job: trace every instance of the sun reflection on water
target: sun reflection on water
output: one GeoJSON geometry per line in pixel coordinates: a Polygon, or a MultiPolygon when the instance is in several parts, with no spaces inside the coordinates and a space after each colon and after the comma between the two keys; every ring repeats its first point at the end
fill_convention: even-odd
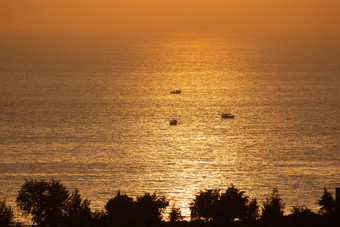
{"type": "Polygon", "coordinates": [[[295,205],[296,201],[313,209],[324,185],[332,187],[338,182],[339,164],[339,117],[338,79],[333,75],[338,75],[338,57],[321,52],[271,46],[228,37],[224,34],[180,33],[169,35],[158,35],[139,40],[111,41],[99,49],[78,45],[79,51],[72,50],[72,45],[61,44],[41,52],[23,53],[32,55],[36,61],[29,61],[19,57],[14,61],[18,68],[3,84],[0,91],[4,93],[1,130],[0,186],[9,197],[8,201],[14,203],[16,191],[26,178],[57,178],[71,188],[79,188],[84,197],[91,199],[93,208],[102,209],[105,204],[119,189],[130,196],[136,196],[146,192],[156,192],[176,202],[186,219],[190,218],[189,204],[198,192],[207,188],[218,188],[225,189],[232,183],[248,195],[263,200],[274,187],[278,188],[288,206],[295,205]],[[235,119],[221,119],[222,112],[235,114],[235,119]],[[177,126],[170,126],[168,121],[174,118],[178,120],[177,126]],[[169,94],[173,89],[181,89],[181,94],[169,94]],[[321,58],[330,63],[314,62],[321,58]],[[23,80],[23,70],[29,79],[23,80]]]}

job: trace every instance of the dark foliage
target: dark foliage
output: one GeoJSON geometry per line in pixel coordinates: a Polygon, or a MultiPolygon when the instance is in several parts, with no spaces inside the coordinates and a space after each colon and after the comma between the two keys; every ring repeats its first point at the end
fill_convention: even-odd
{"type": "Polygon", "coordinates": [[[6,204],[6,199],[0,201],[0,226],[6,227],[10,224],[14,222],[14,214],[12,208],[6,204]]]}
{"type": "MultiPolygon", "coordinates": [[[[93,227],[104,227],[111,226],[109,227],[113,226],[108,222],[108,218],[106,212],[102,211],[95,211],[91,213],[90,226],[93,227]]],[[[122,226],[124,226],[123,224],[122,226]]]]}
{"type": "Polygon", "coordinates": [[[119,190],[116,196],[108,201],[105,207],[108,215],[109,225],[114,227],[119,226],[159,226],[162,220],[162,215],[164,210],[169,204],[168,200],[164,197],[160,197],[155,194],[146,193],[142,196],[138,196],[135,201],[130,197],[124,194],[122,195],[119,190]]]}
{"type": "Polygon", "coordinates": [[[131,220],[134,214],[134,210],[135,204],[133,200],[133,199],[126,195],[121,195],[120,191],[118,191],[116,196],[108,201],[105,207],[106,210],[109,218],[109,222],[111,226],[122,226],[132,224],[133,220],[131,220]]]}
{"type": "Polygon", "coordinates": [[[32,215],[32,222],[40,226],[61,226],[63,222],[65,212],[66,212],[67,203],[69,196],[69,191],[58,181],[52,179],[52,180],[48,182],[44,180],[39,181],[35,180],[26,181],[19,191],[18,196],[16,200],[18,207],[26,214],[32,215]]]}
{"type": "Polygon", "coordinates": [[[162,214],[165,208],[169,205],[169,201],[164,197],[159,197],[155,194],[146,193],[142,196],[137,196],[135,208],[135,214],[138,219],[139,226],[158,226],[162,219],[162,214]]]}
{"type": "Polygon", "coordinates": [[[250,203],[249,197],[244,195],[245,192],[238,190],[234,185],[230,185],[224,194],[223,192],[217,204],[217,209],[218,209],[216,218],[213,218],[219,223],[230,223],[235,220],[239,221],[244,221],[248,219],[252,219],[254,216],[255,220],[257,216],[258,207],[255,199],[250,203]],[[251,207],[248,206],[251,205],[251,207]]]}
{"type": "Polygon", "coordinates": [[[220,198],[220,190],[215,189],[209,190],[205,189],[207,190],[201,191],[196,195],[196,196],[194,200],[190,203],[191,217],[192,220],[203,219],[206,221],[210,221],[211,220],[216,216],[216,212],[217,204],[220,198]]]}
{"type": "Polygon", "coordinates": [[[217,225],[221,225],[230,224],[236,225],[237,222],[247,223],[251,223],[256,222],[258,215],[259,205],[258,207],[256,199],[250,200],[248,196],[245,196],[245,192],[239,190],[232,184],[226,191],[225,193],[220,193],[220,190],[209,190],[201,191],[196,197],[190,206],[192,219],[195,220],[201,219],[205,221],[205,222],[210,221],[214,222],[217,225]]]}
{"type": "Polygon", "coordinates": [[[265,226],[282,226],[283,224],[283,220],[284,204],[281,199],[276,188],[273,189],[273,190],[270,198],[266,198],[266,202],[263,202],[262,214],[261,218],[265,226]]]}
{"type": "Polygon", "coordinates": [[[178,209],[175,204],[174,202],[171,208],[171,210],[169,214],[169,222],[173,223],[183,221],[183,218],[179,207],[178,209]]]}
{"type": "Polygon", "coordinates": [[[76,189],[71,195],[68,199],[66,208],[65,217],[65,224],[66,226],[79,227],[83,227],[90,226],[91,219],[91,215],[90,202],[88,199],[83,199],[79,193],[79,189],[76,189]]]}
{"type": "Polygon", "coordinates": [[[247,207],[246,215],[244,219],[245,222],[251,223],[255,223],[259,217],[259,210],[260,208],[257,202],[257,200],[256,198],[249,200],[247,207]]]}
{"type": "Polygon", "coordinates": [[[318,204],[320,207],[319,213],[322,214],[329,214],[335,211],[336,206],[335,201],[332,196],[332,194],[328,192],[326,188],[324,188],[324,192],[321,198],[318,202],[318,204]]]}
{"type": "Polygon", "coordinates": [[[313,227],[322,226],[321,224],[321,220],[319,215],[313,212],[309,209],[307,207],[303,206],[295,205],[297,206],[293,206],[291,214],[287,216],[286,220],[287,224],[288,227],[297,227],[304,226],[313,227]]]}
{"type": "Polygon", "coordinates": [[[320,207],[319,213],[322,215],[322,221],[323,223],[327,223],[328,226],[332,227],[332,226],[336,227],[340,226],[340,216],[336,206],[337,205],[335,200],[333,198],[331,193],[326,190],[328,189],[324,188],[324,192],[319,201],[318,199],[318,204],[320,207]]]}
{"type": "MultiPolygon", "coordinates": [[[[102,211],[91,212],[89,199],[83,199],[77,189],[72,194],[58,181],[54,180],[48,181],[26,180],[19,192],[17,199],[18,207],[26,214],[30,214],[34,223],[40,226],[87,227],[137,227],[215,227],[223,226],[236,227],[297,227],[302,226],[315,227],[319,226],[336,227],[340,226],[340,218],[337,212],[336,204],[331,194],[325,188],[322,196],[318,203],[320,207],[319,214],[313,212],[305,206],[293,206],[291,215],[283,216],[284,204],[275,187],[271,195],[263,204],[261,218],[259,218],[259,206],[256,199],[250,199],[244,192],[239,190],[232,184],[224,193],[216,189],[200,191],[190,205],[192,222],[183,221],[180,209],[173,204],[168,217],[169,222],[162,221],[163,213],[170,202],[164,197],[153,194],[147,193],[134,199],[118,191],[115,197],[109,200],[105,206],[106,212],[102,211]]],[[[0,204],[0,227],[9,225],[13,220],[13,212],[4,199],[0,204]]]]}
{"type": "Polygon", "coordinates": [[[32,216],[32,222],[40,226],[69,226],[76,227],[85,226],[90,226],[92,216],[90,206],[90,201],[81,197],[78,188],[71,195],[67,188],[58,181],[52,179],[52,180],[48,182],[44,180],[26,180],[24,184],[19,191],[18,196],[16,200],[18,207],[22,210],[24,214],[32,216]]]}

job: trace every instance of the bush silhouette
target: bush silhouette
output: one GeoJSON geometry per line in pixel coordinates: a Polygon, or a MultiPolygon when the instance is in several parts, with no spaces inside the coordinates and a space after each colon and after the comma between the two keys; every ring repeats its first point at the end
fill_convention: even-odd
{"type": "Polygon", "coordinates": [[[14,222],[14,214],[12,208],[6,204],[6,199],[2,199],[4,200],[0,201],[0,226],[2,226],[6,227],[10,225],[10,224],[14,222]]]}

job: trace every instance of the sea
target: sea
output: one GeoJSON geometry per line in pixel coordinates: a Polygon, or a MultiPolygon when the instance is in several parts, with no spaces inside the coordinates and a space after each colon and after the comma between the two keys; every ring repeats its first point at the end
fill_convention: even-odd
{"type": "Polygon", "coordinates": [[[179,208],[186,220],[190,219],[190,203],[198,192],[205,189],[226,189],[232,184],[251,198],[256,198],[260,206],[276,187],[284,203],[287,215],[295,205],[304,205],[316,212],[319,208],[317,202],[323,194],[324,187],[335,196],[335,187],[340,186],[340,39],[317,37],[312,39],[307,37],[241,36],[219,32],[163,32],[147,34],[119,33],[85,33],[1,33],[0,41],[0,198],[6,198],[8,204],[14,208],[17,221],[27,220],[16,207],[15,199],[25,180],[57,179],[71,191],[78,188],[82,196],[91,200],[92,210],[103,210],[107,201],[115,196],[118,190],[134,198],[147,192],[166,197],[179,208]],[[231,119],[221,119],[222,112],[236,115],[231,119]],[[169,125],[171,119],[177,119],[178,125],[169,125]],[[170,94],[171,90],[181,90],[181,94],[170,94]]]}

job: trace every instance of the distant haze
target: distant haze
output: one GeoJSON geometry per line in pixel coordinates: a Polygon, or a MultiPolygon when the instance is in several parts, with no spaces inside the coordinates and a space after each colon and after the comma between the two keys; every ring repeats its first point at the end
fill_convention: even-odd
{"type": "Polygon", "coordinates": [[[0,4],[0,31],[88,31],[162,31],[185,30],[213,30],[231,32],[262,32],[296,34],[340,34],[340,12],[340,0],[232,0],[103,0],[98,1],[92,0],[4,0],[0,4]]]}

